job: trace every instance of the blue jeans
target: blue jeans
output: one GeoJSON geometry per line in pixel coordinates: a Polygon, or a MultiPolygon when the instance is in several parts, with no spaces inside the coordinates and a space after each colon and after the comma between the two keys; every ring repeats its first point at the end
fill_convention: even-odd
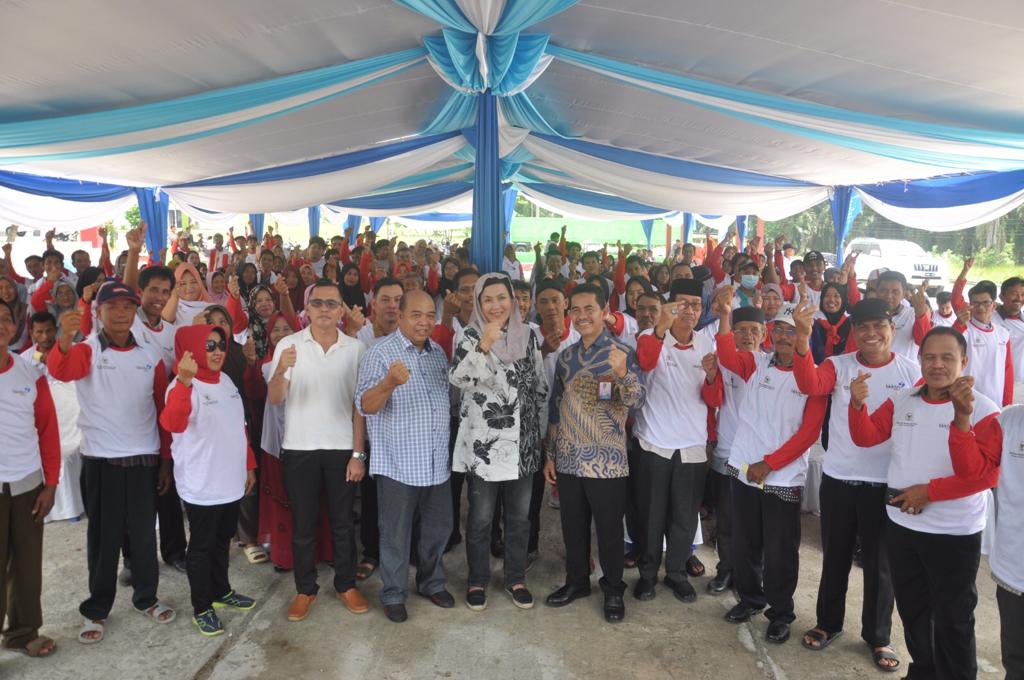
{"type": "Polygon", "coordinates": [[[490,580],[490,551],[491,531],[494,507],[500,492],[504,507],[505,542],[504,571],[504,583],[506,588],[525,583],[525,577],[530,528],[529,512],[533,486],[533,474],[514,480],[495,482],[487,482],[467,472],[469,495],[466,550],[469,569],[468,587],[488,587],[490,580]]]}

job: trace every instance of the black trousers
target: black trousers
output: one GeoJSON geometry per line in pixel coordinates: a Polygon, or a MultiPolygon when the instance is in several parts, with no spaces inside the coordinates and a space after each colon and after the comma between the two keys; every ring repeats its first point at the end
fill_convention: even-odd
{"type": "Polygon", "coordinates": [[[766,613],[769,620],[790,623],[795,620],[793,596],[796,589],[799,572],[799,549],[801,532],[799,503],[789,502],[732,478],[734,584],[741,603],[751,607],[762,608],[768,606],[766,613]]]}
{"type": "MultiPolygon", "coordinates": [[[[380,530],[378,524],[379,519],[378,498],[378,485],[376,480],[367,473],[360,483],[360,540],[362,544],[362,561],[380,562],[380,530]]],[[[372,455],[367,442],[366,454],[372,455]]],[[[366,469],[369,470],[369,458],[366,462],[366,469]]]]}
{"type": "Polygon", "coordinates": [[[334,586],[337,592],[344,592],[355,586],[356,553],[354,540],[353,509],[356,483],[346,481],[346,469],[351,456],[351,450],[327,450],[305,451],[284,450],[282,454],[283,479],[293,518],[293,533],[294,577],[298,594],[314,595],[318,593],[315,541],[316,528],[319,516],[321,497],[325,498],[331,530],[334,570],[334,586]]]}
{"type": "Polygon", "coordinates": [[[225,504],[206,506],[190,504],[186,502],[185,506],[190,525],[190,537],[187,549],[186,559],[192,606],[196,616],[212,608],[214,600],[227,596],[232,590],[228,578],[228,570],[230,546],[238,523],[240,501],[225,504]]]}
{"type": "Polygon", "coordinates": [[[530,531],[528,546],[528,554],[538,553],[539,548],[540,522],[540,515],[543,502],[545,482],[542,468],[533,474],[529,511],[530,531]]]}
{"type": "Polygon", "coordinates": [[[889,520],[885,530],[897,608],[904,627],[905,642],[912,659],[906,677],[912,679],[964,680],[976,678],[977,670],[974,611],[977,603],[976,578],[980,560],[981,532],[965,535],[932,534],[910,530],[889,520]]]}
{"type": "Polygon", "coordinates": [[[89,577],[89,597],[80,604],[79,610],[83,617],[95,620],[106,619],[114,603],[117,585],[117,572],[123,542],[126,536],[131,540],[132,561],[133,605],[138,609],[148,609],[156,604],[159,573],[155,524],[156,520],[158,467],[154,466],[119,467],[99,458],[83,457],[81,482],[86,513],[88,517],[87,540],[87,557],[89,577]]]}
{"type": "Polygon", "coordinates": [[[561,504],[561,521],[566,553],[566,584],[576,588],[586,588],[590,586],[589,554],[591,517],[596,529],[600,565],[604,575],[600,583],[605,592],[623,593],[626,589],[623,580],[623,548],[624,532],[623,527],[628,481],[627,477],[607,479],[586,478],[558,473],[557,478],[561,504]]]}
{"type": "Polygon", "coordinates": [[[885,527],[888,521],[885,508],[885,486],[854,485],[823,475],[821,485],[821,532],[823,551],[823,561],[817,601],[817,627],[831,633],[843,630],[848,583],[855,546],[859,538],[862,554],[864,590],[861,623],[861,638],[873,647],[888,646],[891,641],[891,621],[894,599],[888,556],[884,544],[885,527]]]}
{"type": "Polygon", "coordinates": [[[1000,615],[1001,633],[1002,663],[1006,672],[1006,680],[1024,680],[1024,595],[1017,595],[1001,587],[997,587],[997,601],[1000,615]]]}
{"type": "Polygon", "coordinates": [[[630,437],[627,443],[627,452],[629,471],[625,517],[626,528],[632,543],[632,554],[638,558],[644,554],[646,544],[644,526],[642,521],[641,500],[644,496],[641,486],[640,463],[641,451],[638,440],[634,437],[630,437]]]}
{"type": "Polygon", "coordinates": [[[172,475],[172,483],[170,489],[163,495],[157,495],[157,512],[159,523],[159,543],[160,555],[164,562],[169,563],[174,560],[184,557],[186,549],[187,542],[184,526],[184,517],[182,509],[182,501],[179,496],[172,475]]]}
{"type": "Polygon", "coordinates": [[[639,571],[642,578],[656,581],[662,558],[662,537],[667,536],[665,555],[665,577],[677,583],[689,579],[684,565],[691,554],[697,527],[699,507],[702,498],[706,468],[706,463],[681,463],[678,450],[670,459],[647,451],[641,451],[637,457],[639,464],[639,486],[642,496],[639,504],[645,538],[645,549],[640,558],[639,571]]]}
{"type": "Polygon", "coordinates": [[[733,534],[732,501],[732,486],[731,478],[727,475],[711,470],[709,475],[714,503],[715,526],[714,541],[719,559],[716,569],[717,574],[724,574],[733,572],[732,547],[733,534]]]}

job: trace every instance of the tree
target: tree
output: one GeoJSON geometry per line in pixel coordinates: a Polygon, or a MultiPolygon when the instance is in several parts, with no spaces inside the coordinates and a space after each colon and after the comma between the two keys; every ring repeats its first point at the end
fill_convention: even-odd
{"type": "Polygon", "coordinates": [[[142,220],[140,210],[137,204],[125,212],[125,218],[132,228],[136,228],[140,225],[142,220]]]}

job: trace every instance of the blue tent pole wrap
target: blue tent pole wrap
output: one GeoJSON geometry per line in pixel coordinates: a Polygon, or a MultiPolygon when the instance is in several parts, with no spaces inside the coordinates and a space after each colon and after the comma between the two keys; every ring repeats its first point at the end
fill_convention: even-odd
{"type": "Polygon", "coordinates": [[[311,238],[319,236],[319,230],[321,218],[321,208],[319,204],[315,206],[310,206],[307,211],[308,219],[309,236],[311,238]]]}
{"type": "Polygon", "coordinates": [[[475,263],[482,274],[501,270],[501,259],[503,255],[502,213],[501,174],[499,151],[498,118],[496,97],[488,90],[478,95],[476,156],[474,173],[473,220],[471,235],[471,262],[475,263]]]}
{"type": "Polygon", "coordinates": [[[739,244],[738,249],[742,251],[745,246],[748,222],[748,216],[744,215],[740,215],[736,217],[737,234],[739,238],[739,244]]]}
{"type": "Polygon", "coordinates": [[[262,242],[264,231],[265,215],[262,213],[249,213],[249,220],[252,226],[253,232],[258,241],[262,242]]]}
{"type": "Polygon", "coordinates": [[[695,219],[692,213],[685,212],[687,213],[683,213],[683,221],[682,230],[683,228],[682,238],[684,244],[689,243],[695,219]]]}
{"type": "Polygon", "coordinates": [[[505,243],[511,242],[511,228],[518,192],[518,188],[511,186],[504,190],[503,201],[504,201],[503,220],[503,238],[505,243]]]}
{"type": "Polygon", "coordinates": [[[353,229],[350,236],[350,245],[355,246],[358,237],[363,216],[354,214],[348,214],[345,227],[353,229]]]}
{"type": "Polygon", "coordinates": [[[838,186],[833,189],[830,201],[830,206],[833,219],[836,242],[836,253],[837,265],[841,266],[843,262],[843,245],[855,219],[861,212],[862,206],[861,197],[848,186],[838,186]]]}
{"type": "Polygon", "coordinates": [[[650,250],[652,243],[652,235],[654,220],[652,219],[645,219],[641,220],[641,224],[646,240],[647,245],[647,249],[650,250]]]}
{"type": "Polygon", "coordinates": [[[160,256],[160,251],[167,247],[168,239],[168,215],[169,199],[168,195],[153,188],[136,188],[135,191],[140,211],[141,219],[147,224],[146,237],[146,247],[150,254],[151,263],[157,261],[160,256]]]}
{"type": "Polygon", "coordinates": [[[370,226],[372,230],[375,234],[379,232],[381,228],[384,224],[387,218],[385,217],[370,217],[369,220],[370,226]]]}

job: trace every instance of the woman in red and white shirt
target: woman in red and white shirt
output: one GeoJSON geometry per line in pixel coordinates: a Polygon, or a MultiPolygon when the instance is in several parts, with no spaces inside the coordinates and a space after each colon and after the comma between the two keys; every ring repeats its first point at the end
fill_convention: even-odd
{"type": "Polygon", "coordinates": [[[221,373],[227,350],[228,335],[217,325],[196,325],[178,329],[175,340],[177,378],[168,389],[166,404],[160,416],[160,424],[172,434],[171,455],[174,462],[174,476],[179,495],[184,501],[190,524],[190,535],[186,558],[194,614],[193,621],[204,636],[222,635],[224,629],[213,608],[230,607],[244,610],[253,609],[255,601],[232,590],[228,580],[229,547],[238,522],[239,501],[255,484],[255,461],[248,441],[242,398],[232,381],[221,373]]]}

